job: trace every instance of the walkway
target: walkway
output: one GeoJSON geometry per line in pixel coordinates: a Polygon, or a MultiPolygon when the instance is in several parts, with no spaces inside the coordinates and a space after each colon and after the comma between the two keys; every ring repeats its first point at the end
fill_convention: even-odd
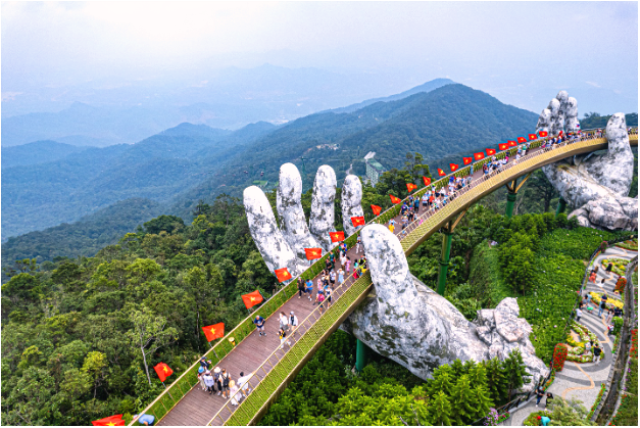
{"type": "MultiPolygon", "coordinates": [[[[289,354],[278,349],[279,341],[276,336],[279,327],[278,318],[279,310],[267,319],[267,337],[258,337],[255,331],[237,345],[235,349],[218,363],[219,367],[227,369],[233,379],[237,380],[241,371],[246,373],[258,371],[250,383],[267,378],[274,367],[282,367],[278,364],[285,360],[288,367],[292,367],[283,382],[276,385],[261,383],[257,390],[240,406],[242,414],[255,418],[268,407],[278,391],[285,387],[328,336],[357,305],[368,296],[366,292],[372,285],[366,274],[358,283],[357,294],[348,292],[356,281],[350,276],[340,290],[334,295],[334,310],[330,316],[321,317],[309,301],[295,296],[285,303],[280,309],[288,315],[293,309],[300,321],[300,332],[311,338],[307,332],[313,332],[313,347],[308,346],[310,342],[305,342],[306,349],[296,345],[289,354]],[[316,323],[326,330],[322,336],[317,330],[316,323]],[[264,389],[274,390],[263,397],[264,389]],[[350,296],[346,299],[340,299],[345,293],[350,296]]],[[[511,180],[544,164],[559,160],[556,156],[567,156],[599,148],[607,143],[603,139],[572,145],[547,152],[538,160],[532,159],[542,152],[538,149],[532,149],[526,157],[520,160],[518,168],[513,169],[513,159],[495,178],[484,181],[481,170],[474,173],[471,187],[465,188],[463,192],[445,207],[436,212],[426,212],[422,207],[418,218],[407,228],[407,233],[400,238],[406,253],[410,254],[421,242],[440,228],[446,220],[454,218],[457,213],[465,209],[485,194],[502,185],[507,178],[511,180]],[[478,192],[467,191],[480,186],[478,192]]],[[[219,396],[209,395],[196,386],[159,421],[158,425],[192,425],[220,424],[226,422],[234,409],[219,396]]],[[[396,235],[402,234],[400,216],[396,216],[396,235]]],[[[356,247],[347,252],[352,261],[359,255],[355,255],[356,247]]],[[[637,145],[637,138],[630,144],[637,145]]]]}
{"type": "MultiPolygon", "coordinates": [[[[580,323],[588,328],[592,332],[597,335],[606,357],[597,363],[578,363],[567,361],[563,370],[557,373],[553,384],[547,390],[552,393],[556,399],[561,397],[567,400],[572,399],[580,400],[588,411],[593,406],[600,391],[601,385],[607,381],[614,359],[612,352],[614,336],[607,335],[606,312],[600,317],[597,316],[597,308],[591,314],[584,310],[580,323]]],[[[543,408],[544,398],[539,409],[535,406],[535,398],[529,404],[513,413],[510,419],[503,422],[503,426],[522,426],[524,419],[532,413],[543,408]]],[[[596,257],[595,263],[600,263],[603,258],[622,258],[631,260],[637,253],[612,246],[607,249],[605,253],[596,257]]],[[[616,298],[613,293],[613,287],[618,275],[612,275],[613,280],[605,281],[604,288],[607,292],[608,296],[616,298]]],[[[598,284],[607,274],[600,265],[597,280],[598,284]]],[[[602,287],[589,284],[587,290],[603,293],[602,287]]]]}

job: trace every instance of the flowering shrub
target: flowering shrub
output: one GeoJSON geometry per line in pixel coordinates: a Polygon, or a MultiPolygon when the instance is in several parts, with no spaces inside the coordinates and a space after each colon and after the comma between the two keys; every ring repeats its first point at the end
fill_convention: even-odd
{"type": "Polygon", "coordinates": [[[616,258],[611,259],[602,259],[602,265],[605,269],[611,262],[613,274],[614,273],[621,276],[626,274],[626,267],[630,261],[628,260],[616,258]]]}
{"type": "Polygon", "coordinates": [[[590,420],[598,406],[601,400],[606,389],[606,385],[603,383],[601,386],[601,388],[599,393],[588,415],[587,416],[587,420],[590,420]]]}
{"type": "MultiPolygon", "coordinates": [[[[610,298],[608,299],[607,300],[606,307],[609,308],[616,308],[623,309],[624,304],[622,301],[610,298]]],[[[593,302],[597,305],[599,305],[601,300],[602,293],[590,292],[589,294],[591,295],[593,302]]]]}
{"type": "Polygon", "coordinates": [[[567,345],[560,343],[555,346],[553,357],[553,369],[560,371],[563,369],[568,354],[568,350],[567,345]]]}

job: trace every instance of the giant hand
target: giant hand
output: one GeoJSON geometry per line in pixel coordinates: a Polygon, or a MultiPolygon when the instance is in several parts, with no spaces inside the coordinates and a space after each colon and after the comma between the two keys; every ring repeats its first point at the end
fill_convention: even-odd
{"type": "MultiPolygon", "coordinates": [[[[573,210],[568,217],[576,217],[581,226],[609,229],[623,229],[632,230],[637,229],[637,218],[638,214],[637,199],[627,197],[633,176],[634,157],[629,145],[629,141],[624,113],[617,113],[611,117],[607,124],[606,135],[609,144],[606,154],[591,154],[576,156],[542,168],[550,181],[573,210]]],[[[548,129],[551,135],[555,135],[561,130],[568,132],[576,131],[579,126],[577,122],[577,103],[574,98],[568,98],[566,92],[561,91],[551,103],[548,109],[543,110],[538,122],[538,131],[548,129]],[[559,108],[553,110],[552,105],[559,108]]]]}
{"type": "Polygon", "coordinates": [[[532,328],[525,320],[518,317],[519,309],[515,299],[505,299],[494,309],[479,310],[477,323],[470,323],[450,302],[427,287],[410,274],[407,261],[398,238],[381,225],[369,225],[362,230],[361,236],[375,291],[367,300],[352,313],[343,327],[380,354],[392,359],[423,379],[430,377],[433,370],[443,364],[451,364],[455,359],[480,361],[495,357],[506,358],[513,349],[519,348],[529,372],[533,375],[528,388],[533,388],[538,377],[548,375],[548,367],[535,356],[535,350],[528,338],[532,328]]]}
{"type": "MultiPolygon", "coordinates": [[[[302,180],[298,170],[292,163],[286,163],[280,168],[279,184],[276,195],[276,204],[281,228],[276,225],[276,220],[265,194],[260,188],[253,186],[246,188],[244,192],[244,203],[251,234],[270,272],[286,267],[293,277],[299,274],[309,267],[309,262],[306,258],[305,248],[323,248],[323,253],[334,247],[328,234],[334,230],[334,206],[336,187],[336,178],[334,170],[326,164],[320,167],[315,177],[309,228],[306,222],[301,204],[302,180]]],[[[353,198],[353,188],[359,188],[362,195],[360,180],[356,176],[348,175],[343,186],[342,206],[343,212],[362,212],[360,205],[360,198],[353,198]]],[[[350,217],[343,216],[345,229],[348,232],[347,224],[351,225],[350,217]]],[[[346,233],[348,237],[352,233],[346,233]]]]}

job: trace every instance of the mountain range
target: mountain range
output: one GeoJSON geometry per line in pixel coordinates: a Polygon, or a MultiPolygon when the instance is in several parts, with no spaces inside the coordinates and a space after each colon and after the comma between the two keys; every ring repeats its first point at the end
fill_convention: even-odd
{"type": "MultiPolygon", "coordinates": [[[[397,99],[366,102],[363,108],[347,107],[344,112],[327,111],[307,116],[279,126],[261,122],[232,131],[185,123],[131,145],[122,144],[101,148],[87,148],[47,162],[26,161],[3,168],[2,205],[2,239],[86,218],[81,227],[87,228],[86,216],[110,205],[129,199],[148,199],[160,204],[159,212],[178,215],[188,220],[198,200],[211,201],[222,192],[239,197],[245,187],[258,181],[270,188],[277,184],[280,164],[294,162],[303,173],[304,189],[311,188],[317,167],[325,163],[333,166],[340,182],[351,167],[355,174],[364,175],[364,154],[375,151],[377,160],[388,169],[403,165],[407,151],[420,152],[431,166],[439,165],[439,159],[457,153],[470,152],[534,129],[537,117],[534,113],[503,104],[489,95],[462,85],[441,81],[424,87],[430,92],[419,91],[397,99]]],[[[20,244],[22,236],[3,244],[3,260],[5,251],[20,244]]],[[[52,151],[55,143],[40,142],[40,149],[52,151]]],[[[31,256],[50,257],[39,250],[31,256]]]]}

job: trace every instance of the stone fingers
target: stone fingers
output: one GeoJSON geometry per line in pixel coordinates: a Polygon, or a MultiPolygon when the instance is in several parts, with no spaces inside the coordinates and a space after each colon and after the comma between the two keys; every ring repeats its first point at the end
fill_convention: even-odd
{"type": "Polygon", "coordinates": [[[361,205],[362,193],[362,185],[359,178],[354,175],[347,175],[343,183],[341,203],[343,220],[343,226],[347,236],[351,236],[359,229],[353,225],[352,220],[353,217],[364,217],[364,213],[361,205]]]}
{"type": "Polygon", "coordinates": [[[314,181],[314,185],[309,223],[309,228],[311,233],[322,247],[324,251],[330,251],[335,245],[331,240],[329,234],[335,230],[334,224],[335,218],[334,207],[337,183],[335,171],[329,165],[321,165],[318,170],[314,181]]]}
{"type": "Polygon", "coordinates": [[[282,233],[285,239],[297,257],[299,269],[303,269],[309,266],[305,252],[305,248],[315,248],[319,247],[318,242],[312,236],[309,231],[301,204],[302,186],[302,180],[299,172],[296,166],[291,163],[286,163],[281,166],[279,179],[279,183],[276,196],[276,202],[282,233]]]}
{"type": "Polygon", "coordinates": [[[255,186],[250,186],[244,190],[244,204],[250,230],[251,234],[258,249],[269,270],[273,273],[276,269],[287,268],[292,276],[295,276],[302,272],[298,270],[298,265],[295,254],[286,241],[283,235],[277,226],[275,217],[268,200],[266,196],[262,190],[255,186]]]}

